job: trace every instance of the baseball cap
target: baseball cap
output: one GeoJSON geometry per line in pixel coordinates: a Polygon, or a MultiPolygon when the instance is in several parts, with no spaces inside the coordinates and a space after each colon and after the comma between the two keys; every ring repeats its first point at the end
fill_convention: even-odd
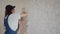
{"type": "Polygon", "coordinates": [[[15,6],[9,5],[8,5],[4,8],[7,10],[11,10],[15,8],[15,6]]]}

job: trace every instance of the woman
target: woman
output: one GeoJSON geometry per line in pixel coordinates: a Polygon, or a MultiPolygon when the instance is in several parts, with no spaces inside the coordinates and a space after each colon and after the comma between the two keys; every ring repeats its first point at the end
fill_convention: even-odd
{"type": "MultiPolygon", "coordinates": [[[[17,30],[19,29],[19,25],[21,21],[21,18],[20,21],[18,23],[18,27],[16,31],[14,31],[10,28],[8,23],[8,19],[11,14],[15,13],[15,8],[14,10],[15,6],[9,5],[8,4],[5,8],[5,15],[4,20],[5,32],[4,34],[17,34],[17,30]]],[[[24,17],[28,15],[25,13],[23,13],[22,12],[21,17],[24,17]]]]}

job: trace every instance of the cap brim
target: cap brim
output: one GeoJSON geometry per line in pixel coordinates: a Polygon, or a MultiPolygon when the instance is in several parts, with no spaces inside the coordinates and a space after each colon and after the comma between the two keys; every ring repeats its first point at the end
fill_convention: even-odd
{"type": "Polygon", "coordinates": [[[14,6],[11,8],[14,9],[16,7],[14,6]]]}

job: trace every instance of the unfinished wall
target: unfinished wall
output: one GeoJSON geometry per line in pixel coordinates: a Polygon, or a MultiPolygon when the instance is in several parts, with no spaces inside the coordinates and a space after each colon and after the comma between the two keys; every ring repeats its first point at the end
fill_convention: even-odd
{"type": "Polygon", "coordinates": [[[27,10],[29,14],[28,19],[28,25],[27,34],[60,34],[60,0],[0,0],[0,34],[3,34],[4,32],[3,20],[2,22],[4,14],[4,8],[7,4],[11,4],[16,6],[16,11],[19,12],[20,12],[22,7],[25,7],[27,10]]]}

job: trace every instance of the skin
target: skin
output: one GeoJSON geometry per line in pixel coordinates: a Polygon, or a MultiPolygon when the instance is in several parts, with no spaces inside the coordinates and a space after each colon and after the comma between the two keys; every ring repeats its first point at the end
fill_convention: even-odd
{"type": "Polygon", "coordinates": [[[12,9],[11,13],[12,11],[12,14],[15,13],[15,9],[12,9]]]}

